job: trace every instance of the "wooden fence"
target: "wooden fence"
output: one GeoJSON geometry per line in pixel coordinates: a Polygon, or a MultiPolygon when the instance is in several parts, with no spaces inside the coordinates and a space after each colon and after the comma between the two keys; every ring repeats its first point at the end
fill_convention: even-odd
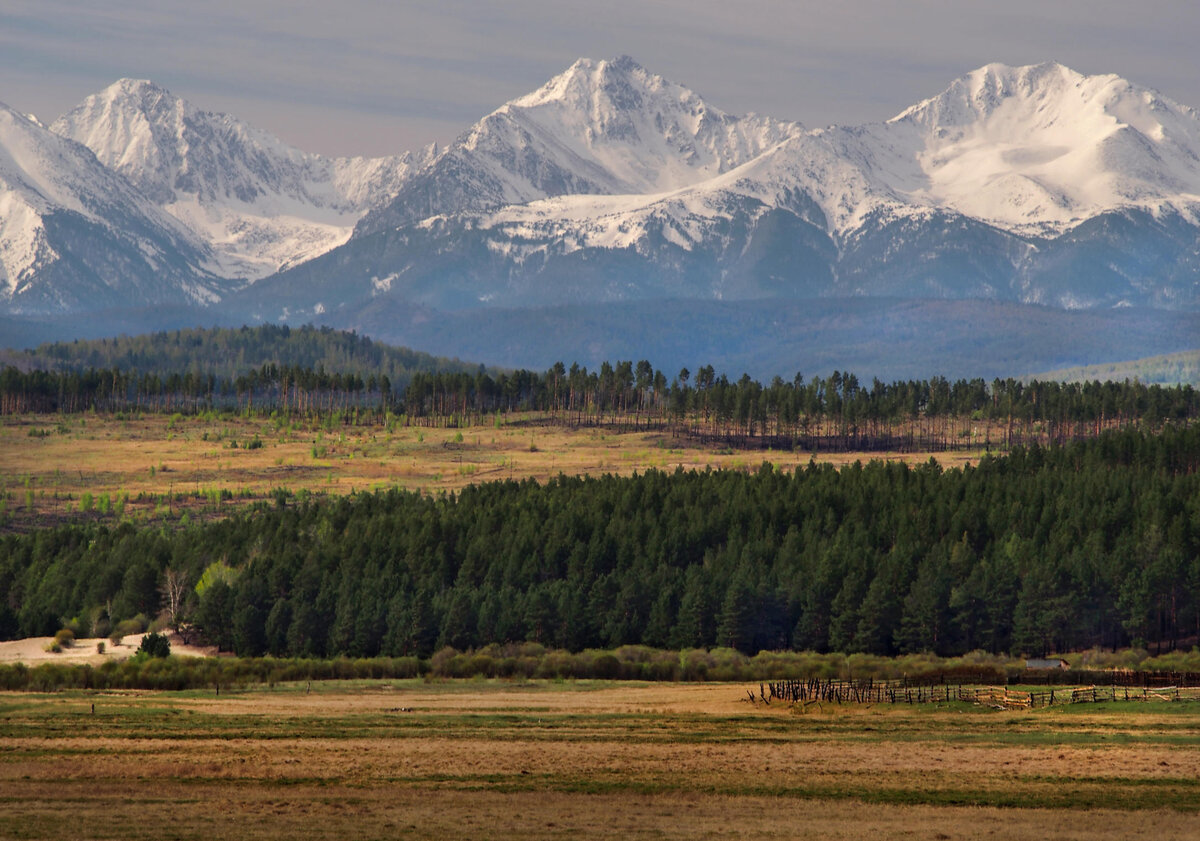
{"type": "Polygon", "coordinates": [[[1029,685],[1087,685],[1138,688],[1195,687],[1200,685],[1200,672],[1159,672],[1124,670],[1100,670],[1052,669],[1038,670],[1028,669],[1011,675],[1008,682],[1029,685]]]}
{"type": "Polygon", "coordinates": [[[758,696],[751,690],[747,691],[749,702],[770,704],[774,701],[805,705],[824,702],[840,704],[912,704],[966,702],[1002,709],[1029,709],[1058,705],[1120,701],[1178,701],[1184,699],[1200,700],[1200,689],[1182,690],[1180,686],[1158,687],[1113,686],[1058,687],[1044,691],[1016,690],[1006,687],[916,683],[906,680],[878,681],[872,679],[856,680],[827,680],[814,678],[805,680],[787,680],[760,684],[758,696]]]}

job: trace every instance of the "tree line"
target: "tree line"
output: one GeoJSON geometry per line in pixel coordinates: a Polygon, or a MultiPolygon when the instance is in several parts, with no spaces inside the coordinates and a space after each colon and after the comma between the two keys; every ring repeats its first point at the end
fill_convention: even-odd
{"type": "Polygon", "coordinates": [[[1102,430],[1140,424],[1156,429],[1166,423],[1189,423],[1200,415],[1200,393],[1190,385],[1175,386],[1145,385],[1134,381],[1071,383],[1032,381],[934,378],[864,385],[854,373],[835,371],[827,377],[797,374],[789,381],[777,376],[765,385],[744,374],[735,381],[706,364],[693,373],[685,368],[670,378],[644,360],[603,363],[598,370],[558,362],[542,375],[525,369],[494,377],[486,372],[424,372],[416,374],[403,394],[403,410],[411,417],[453,424],[481,422],[494,412],[539,411],[568,424],[608,424],[623,428],[666,428],[712,442],[814,449],[833,446],[845,450],[946,449],[960,445],[971,447],[1008,447],[1022,442],[1057,442],[1099,434],[1102,430]]]}
{"type": "Polygon", "coordinates": [[[644,360],[604,363],[596,370],[559,362],[546,371],[411,371],[401,385],[382,372],[333,371],[269,362],[229,378],[191,372],[164,374],[131,370],[21,371],[11,366],[0,372],[0,413],[99,411],[198,411],[216,408],[319,416],[354,408],[362,412],[344,416],[372,422],[391,413],[401,413],[411,422],[459,426],[488,422],[496,414],[540,412],[553,422],[572,425],[607,425],[622,429],[661,429],[716,444],[807,449],[877,450],[1004,449],[1017,444],[1061,442],[1131,425],[1190,424],[1200,413],[1200,393],[1190,385],[1170,387],[1133,382],[1077,383],[932,379],[862,384],[855,374],[835,371],[827,377],[776,377],[765,385],[745,375],[735,381],[706,364],[693,375],[687,368],[670,378],[644,360]]]}
{"type": "Polygon", "coordinates": [[[291,502],[285,497],[224,521],[170,531],[160,527],[73,525],[0,538],[0,637],[49,635],[70,619],[85,623],[159,612],[171,587],[179,594],[172,622],[192,624],[214,643],[245,656],[331,657],[426,656],[445,645],[464,650],[522,639],[571,651],[636,644],[675,649],[725,646],[747,653],[783,649],[889,654],[926,651],[948,656],[974,650],[1036,654],[1089,647],[1150,646],[1158,650],[1196,642],[1200,633],[1200,428],[1168,428],[1156,435],[1129,430],[1053,447],[1021,447],[962,469],[875,462],[838,469],[814,463],[788,474],[765,464],[756,472],[684,472],[489,483],[439,497],[398,491],[291,502]]]}

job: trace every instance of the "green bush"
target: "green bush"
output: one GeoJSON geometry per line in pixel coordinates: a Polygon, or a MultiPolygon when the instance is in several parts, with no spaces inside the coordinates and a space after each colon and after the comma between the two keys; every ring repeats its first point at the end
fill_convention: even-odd
{"type": "Polygon", "coordinates": [[[60,647],[59,649],[72,647],[76,638],[74,632],[68,628],[63,628],[56,633],[54,637],[54,644],[60,647]]]}
{"type": "Polygon", "coordinates": [[[164,658],[170,656],[170,644],[168,638],[164,635],[154,632],[145,635],[142,640],[138,650],[139,654],[143,653],[150,657],[159,658],[164,658]]]}
{"type": "Polygon", "coordinates": [[[109,640],[115,646],[121,644],[122,639],[126,636],[134,635],[142,633],[146,628],[146,617],[140,614],[132,619],[123,620],[118,623],[109,636],[109,640]]]}
{"type": "Polygon", "coordinates": [[[595,678],[602,679],[615,679],[621,676],[621,664],[617,657],[612,654],[605,654],[598,655],[592,662],[592,673],[595,678]]]}

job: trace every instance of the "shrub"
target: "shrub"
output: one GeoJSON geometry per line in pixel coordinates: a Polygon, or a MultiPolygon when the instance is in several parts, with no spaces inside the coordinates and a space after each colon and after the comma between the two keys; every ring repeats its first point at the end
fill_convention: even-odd
{"type": "Polygon", "coordinates": [[[116,625],[109,637],[110,642],[115,646],[120,645],[123,637],[142,633],[146,628],[146,618],[143,614],[139,614],[131,619],[123,620],[116,625]]]}
{"type": "Polygon", "coordinates": [[[611,654],[606,653],[598,656],[592,661],[592,674],[595,678],[602,679],[615,679],[619,677],[621,672],[621,664],[617,657],[611,654]]]}
{"type": "Polygon", "coordinates": [[[75,634],[70,628],[63,628],[56,633],[54,637],[54,644],[58,646],[59,650],[73,646],[75,639],[75,634]]]}
{"type": "Polygon", "coordinates": [[[168,638],[164,635],[154,632],[145,635],[138,650],[138,653],[143,653],[150,657],[164,658],[170,655],[170,644],[168,638]]]}
{"type": "Polygon", "coordinates": [[[452,667],[453,661],[460,655],[455,649],[447,646],[434,653],[431,659],[431,671],[438,676],[450,676],[452,672],[452,667]]]}
{"type": "Polygon", "coordinates": [[[103,655],[106,651],[106,646],[104,641],[98,642],[96,647],[97,653],[103,655]]]}
{"type": "Polygon", "coordinates": [[[141,633],[146,630],[147,624],[145,614],[140,614],[130,619],[126,619],[119,622],[113,632],[122,635],[132,635],[141,633]]]}
{"type": "Polygon", "coordinates": [[[110,619],[103,608],[94,608],[89,612],[88,623],[88,633],[85,635],[97,638],[107,638],[113,630],[110,619]]]}

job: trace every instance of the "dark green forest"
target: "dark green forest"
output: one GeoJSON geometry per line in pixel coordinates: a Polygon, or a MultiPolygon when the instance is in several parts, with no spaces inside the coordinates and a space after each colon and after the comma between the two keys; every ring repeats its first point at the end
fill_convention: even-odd
{"type": "Polygon", "coordinates": [[[314,656],[424,656],[445,645],[462,650],[497,642],[528,640],[573,651],[637,644],[666,648],[729,646],[747,653],[768,649],[952,655],[976,649],[1035,654],[1094,646],[1144,645],[1159,650],[1196,642],[1200,625],[1200,428],[1167,428],[1158,434],[1126,430],[1064,445],[1020,447],[961,470],[871,461],[839,470],[817,463],[788,474],[765,464],[756,472],[652,472],[635,477],[561,478],[546,484],[497,482],[435,497],[396,491],[340,498],[288,497],[219,522],[191,527],[71,525],[0,539],[0,637],[49,635],[70,620],[92,624],[159,612],[173,581],[180,596],[172,622],[194,624],[208,639],[243,655],[314,656]]]}

